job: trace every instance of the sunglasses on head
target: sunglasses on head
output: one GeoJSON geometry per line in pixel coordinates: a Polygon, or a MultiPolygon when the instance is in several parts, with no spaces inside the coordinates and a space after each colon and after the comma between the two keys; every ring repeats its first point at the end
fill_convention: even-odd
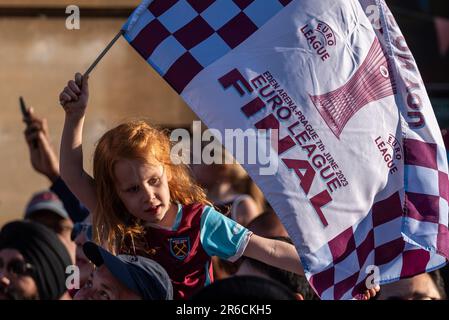
{"type": "Polygon", "coordinates": [[[84,232],[88,240],[92,240],[93,238],[93,234],[92,225],[88,223],[84,223],[76,222],[72,230],[71,236],[71,240],[74,241],[78,235],[82,232],[84,232]]]}
{"type": "Polygon", "coordinates": [[[1,258],[0,260],[0,269],[1,269],[5,268],[9,274],[14,274],[18,276],[21,276],[32,275],[34,271],[34,267],[30,264],[22,260],[16,259],[11,260],[6,266],[4,262],[1,258]]]}

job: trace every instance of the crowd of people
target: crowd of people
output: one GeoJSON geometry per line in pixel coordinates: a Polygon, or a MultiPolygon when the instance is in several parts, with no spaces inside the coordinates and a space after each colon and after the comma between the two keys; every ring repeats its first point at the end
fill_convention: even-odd
{"type": "MultiPolygon", "coordinates": [[[[173,164],[170,158],[170,142],[166,132],[141,121],[126,122],[106,132],[99,140],[94,153],[93,177],[83,169],[82,136],[89,95],[88,80],[77,73],[62,91],[58,99],[66,112],[59,159],[51,143],[47,123],[30,108],[25,117],[25,138],[34,170],[48,178],[50,189],[33,194],[20,220],[9,222],[2,227],[0,233],[0,299],[61,300],[66,299],[93,300],[160,300],[183,299],[201,300],[260,299],[315,300],[319,299],[306,280],[299,257],[286,230],[261,193],[238,164],[193,165],[173,164]]],[[[364,299],[446,299],[447,268],[378,287],[367,288],[363,295],[364,299]]]]}

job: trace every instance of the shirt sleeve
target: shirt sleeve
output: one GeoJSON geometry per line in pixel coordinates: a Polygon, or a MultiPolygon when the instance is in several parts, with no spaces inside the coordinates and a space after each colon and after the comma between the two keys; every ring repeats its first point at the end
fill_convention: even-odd
{"type": "Polygon", "coordinates": [[[247,229],[236,222],[228,218],[211,207],[207,205],[204,209],[201,219],[200,239],[203,248],[209,256],[217,256],[223,259],[233,262],[242,256],[245,249],[250,239],[252,232],[247,229]]]}
{"type": "Polygon", "coordinates": [[[68,188],[64,181],[59,177],[53,184],[49,189],[56,194],[61,200],[70,217],[73,222],[79,222],[84,220],[89,214],[88,210],[76,197],[68,188]]]}

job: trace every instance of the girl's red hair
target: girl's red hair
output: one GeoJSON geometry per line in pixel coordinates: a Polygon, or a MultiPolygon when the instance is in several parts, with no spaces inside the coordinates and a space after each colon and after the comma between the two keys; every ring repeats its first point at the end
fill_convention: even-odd
{"type": "Polygon", "coordinates": [[[114,169],[115,164],[121,159],[139,159],[146,163],[163,165],[166,173],[172,177],[168,182],[170,191],[171,201],[184,205],[199,203],[210,205],[203,190],[194,180],[187,165],[183,164],[173,164],[170,157],[171,143],[166,132],[160,129],[151,126],[143,121],[131,121],[120,125],[106,132],[99,141],[94,154],[93,173],[96,185],[98,204],[93,216],[94,233],[97,241],[106,245],[112,251],[120,250],[125,242],[129,244],[129,239],[135,242],[144,237],[143,221],[139,221],[128,212],[119,197],[116,188],[114,169]]]}

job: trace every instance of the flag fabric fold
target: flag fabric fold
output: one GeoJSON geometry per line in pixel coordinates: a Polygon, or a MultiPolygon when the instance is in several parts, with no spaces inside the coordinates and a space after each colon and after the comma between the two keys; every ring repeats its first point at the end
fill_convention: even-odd
{"type": "Polygon", "coordinates": [[[155,0],[142,2],[123,27],[125,39],[172,87],[209,128],[215,128],[224,135],[226,129],[277,129],[279,133],[275,159],[279,164],[278,170],[272,175],[261,175],[259,164],[242,164],[261,189],[287,229],[297,248],[309,282],[322,299],[357,299],[376,274],[381,284],[438,268],[444,265],[449,254],[448,211],[449,186],[446,152],[438,125],[414,59],[391,13],[383,0],[155,0]]]}

